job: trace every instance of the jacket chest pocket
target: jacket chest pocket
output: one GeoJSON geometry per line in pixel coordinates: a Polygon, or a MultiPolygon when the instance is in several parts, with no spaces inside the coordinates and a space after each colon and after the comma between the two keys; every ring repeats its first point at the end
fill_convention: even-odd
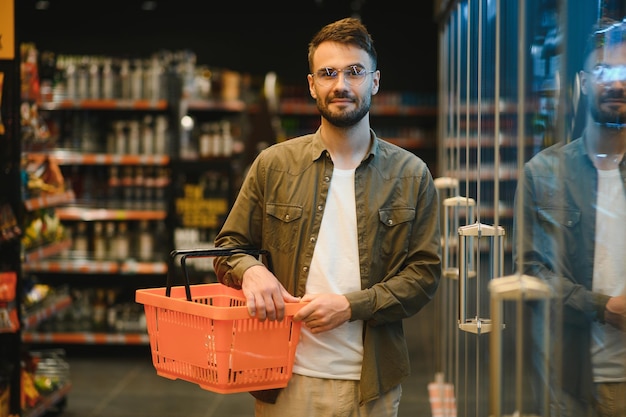
{"type": "Polygon", "coordinates": [[[283,252],[292,252],[295,250],[304,209],[300,206],[284,204],[270,203],[266,203],[266,219],[267,223],[264,232],[266,237],[265,242],[266,247],[274,249],[283,252]]]}
{"type": "Polygon", "coordinates": [[[383,255],[388,255],[396,252],[408,250],[408,242],[412,228],[413,221],[416,215],[415,209],[411,207],[403,207],[401,208],[383,208],[379,210],[379,219],[380,225],[378,235],[378,241],[383,255]]]}
{"type": "Polygon", "coordinates": [[[581,217],[580,211],[571,209],[551,208],[539,208],[537,213],[540,221],[548,223],[558,228],[571,229],[575,227],[579,224],[581,217]]]}

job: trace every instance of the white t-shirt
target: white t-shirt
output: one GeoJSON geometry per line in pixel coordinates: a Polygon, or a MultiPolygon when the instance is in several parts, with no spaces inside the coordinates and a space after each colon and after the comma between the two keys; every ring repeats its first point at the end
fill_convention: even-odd
{"type": "MultiPolygon", "coordinates": [[[[335,168],[331,180],[328,198],[312,260],[306,287],[306,294],[332,293],[343,294],[361,289],[361,282],[358,251],[355,196],[355,170],[340,170],[335,168]]],[[[321,378],[360,380],[363,352],[362,339],[363,321],[347,322],[332,330],[314,335],[303,325],[292,372],[297,374],[321,378]]]]}
{"type": "MultiPolygon", "coordinates": [[[[626,198],[624,194],[621,176],[618,169],[612,170],[598,170],[598,192],[596,212],[596,225],[593,291],[612,296],[622,295],[626,293],[626,230],[626,198]]],[[[594,322],[592,326],[592,357],[595,382],[607,382],[626,381],[626,334],[610,325],[594,322]]]]}

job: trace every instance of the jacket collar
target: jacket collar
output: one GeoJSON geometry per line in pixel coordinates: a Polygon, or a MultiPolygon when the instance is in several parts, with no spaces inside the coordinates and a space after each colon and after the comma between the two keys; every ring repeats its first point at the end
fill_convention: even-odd
{"type": "MultiPolygon", "coordinates": [[[[319,127],[314,134],[311,143],[310,152],[311,160],[313,161],[317,160],[323,156],[327,151],[326,147],[321,138],[321,133],[319,127]]],[[[374,131],[370,128],[370,141],[371,145],[369,150],[364,159],[364,161],[369,160],[373,158],[380,153],[379,144],[379,139],[376,135],[374,131]]]]}

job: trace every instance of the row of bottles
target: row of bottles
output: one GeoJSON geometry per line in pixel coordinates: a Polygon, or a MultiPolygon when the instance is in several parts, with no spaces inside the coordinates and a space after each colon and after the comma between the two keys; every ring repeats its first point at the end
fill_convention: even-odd
{"type": "Polygon", "coordinates": [[[210,158],[219,157],[230,157],[236,153],[241,153],[243,149],[243,145],[239,133],[232,122],[227,119],[198,123],[194,117],[188,115],[183,117],[180,145],[180,156],[184,159],[210,158]]]}
{"type": "Polygon", "coordinates": [[[165,210],[167,206],[167,190],[170,180],[169,168],[162,166],[150,166],[113,165],[109,166],[82,166],[63,167],[65,178],[72,188],[78,200],[104,207],[123,209],[150,210],[165,210]]]}
{"type": "Polygon", "coordinates": [[[147,57],[125,57],[94,55],[65,55],[47,51],[39,52],[33,43],[22,44],[23,75],[22,97],[26,100],[52,102],[67,100],[158,100],[167,99],[175,92],[177,84],[182,84],[182,96],[189,98],[235,100],[239,99],[249,76],[229,69],[197,65],[195,53],[188,50],[172,51],[162,50],[147,57]]]}
{"type": "Polygon", "coordinates": [[[54,120],[55,116],[60,118],[61,114],[46,112],[47,121],[49,125],[56,126],[60,134],[57,145],[63,148],[92,153],[104,153],[122,155],[166,155],[170,154],[171,133],[169,129],[168,117],[163,114],[154,115],[148,114],[128,119],[117,119],[101,121],[95,112],[84,111],[82,112],[74,112],[70,120],[54,120]]]}
{"type": "Polygon", "coordinates": [[[143,306],[124,298],[122,289],[114,288],[93,287],[84,289],[76,288],[72,289],[71,295],[73,300],[72,304],[66,309],[40,324],[37,330],[44,332],[61,332],[84,331],[109,332],[145,332],[145,316],[143,310],[143,306]]]}
{"type": "Polygon", "coordinates": [[[168,53],[154,54],[148,58],[121,58],[109,56],[77,55],[60,55],[56,56],[51,52],[43,52],[41,58],[41,92],[43,101],[52,101],[86,99],[98,99],[157,100],[166,98],[168,90],[168,66],[172,64],[173,55],[168,53]]]}
{"type": "Polygon", "coordinates": [[[167,231],[164,221],[154,221],[142,220],[138,222],[112,221],[79,222],[67,227],[72,236],[72,248],[62,253],[61,257],[72,258],[86,258],[103,261],[126,261],[132,259],[145,262],[160,262],[164,260],[167,249],[165,245],[167,241],[167,231]]]}

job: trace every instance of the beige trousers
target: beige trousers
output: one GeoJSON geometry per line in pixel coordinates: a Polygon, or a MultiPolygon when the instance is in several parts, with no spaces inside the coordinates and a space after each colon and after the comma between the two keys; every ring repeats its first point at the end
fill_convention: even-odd
{"type": "Polygon", "coordinates": [[[388,392],[378,399],[359,406],[359,381],[347,380],[322,379],[293,374],[288,386],[280,392],[275,404],[269,404],[257,400],[255,404],[255,417],[397,417],[402,390],[400,385],[388,392]]]}

